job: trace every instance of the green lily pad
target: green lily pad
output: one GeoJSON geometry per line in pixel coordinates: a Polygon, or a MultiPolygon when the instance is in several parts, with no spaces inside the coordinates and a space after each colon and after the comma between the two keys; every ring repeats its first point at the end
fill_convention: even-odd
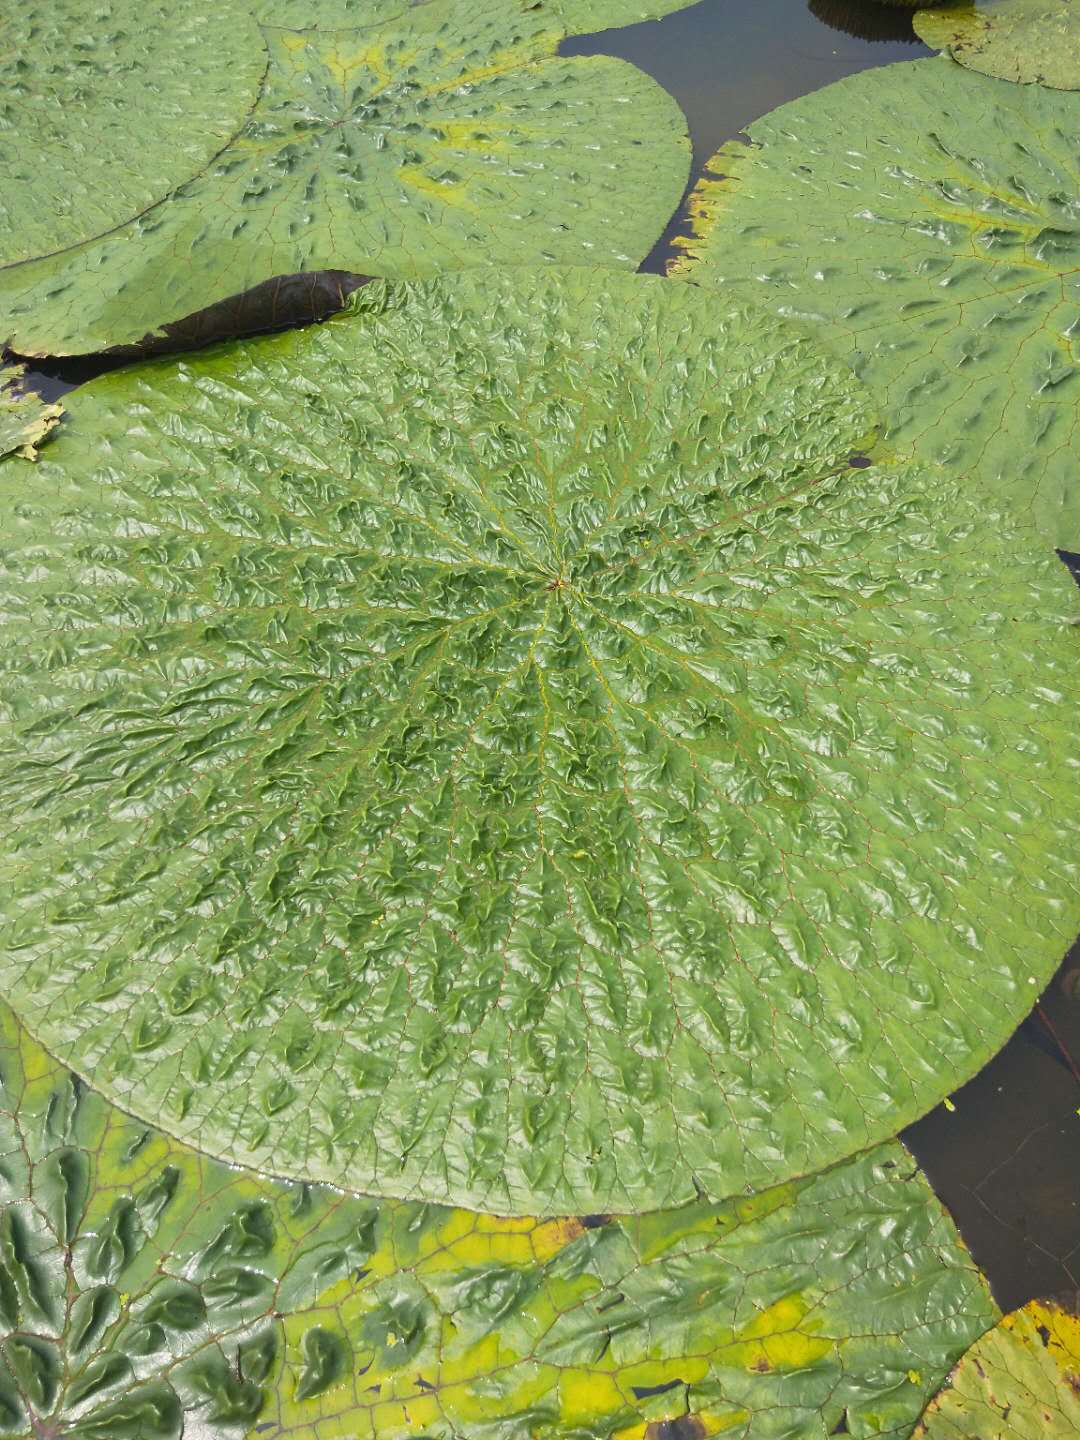
{"type": "Polygon", "coordinates": [[[968,0],[964,3],[919,11],[914,22],[917,33],[931,47],[943,50],[962,65],[990,76],[1021,83],[1034,83],[1065,90],[1080,89],[1080,7],[1068,0],[968,0]]]}
{"type": "Polygon", "coordinates": [[[993,503],[1024,511],[1041,534],[1066,548],[1080,548],[1080,490],[1074,458],[1080,445],[1080,205],[1080,96],[987,79],[939,58],[864,72],[780,109],[749,126],[750,144],[733,143],[720,151],[691,203],[695,226],[677,270],[701,282],[735,287],[782,315],[802,319],[855,368],[886,408],[889,444],[897,453],[943,463],[993,503]]]}
{"type": "MultiPolygon", "coordinates": [[[[654,20],[687,8],[699,0],[544,0],[545,5],[556,12],[569,33],[576,34],[622,27],[644,21],[654,20]]],[[[520,0],[527,5],[531,0],[520,0]]]]}
{"type": "Polygon", "coordinates": [[[1080,1433],[1080,1321],[1077,1314],[1077,1296],[1059,1300],[1037,1301],[1007,1316],[970,1349],[928,1409],[916,1432],[917,1440],[1071,1440],[1080,1433]]]}
{"type": "Polygon", "coordinates": [[[902,1147],[892,1142],[831,1172],[747,1199],[632,1219],[500,1219],[424,1205],[364,1200],[225,1167],[120,1113],[50,1059],[4,1008],[0,1009],[0,1424],[11,1440],[65,1434],[84,1440],[177,1440],[182,1433],[394,1440],[479,1434],[596,1437],[675,1433],[768,1440],[781,1414],[788,1433],[827,1435],[846,1417],[852,1432],[903,1437],[956,1358],[997,1318],[991,1299],[944,1212],[902,1147]]]}
{"type": "Polygon", "coordinates": [[[661,279],[541,267],[358,290],[340,323],[100,379],[72,399],[70,420],[34,471],[1,466],[0,894],[0,988],[42,1041],[122,1105],[214,1154],[292,1176],[504,1213],[636,1212],[782,1181],[861,1150],[925,1111],[982,1065],[1024,1017],[1080,928],[1075,777],[1080,748],[1080,597],[1065,570],[1001,507],[947,473],[849,465],[872,429],[866,398],[847,370],[786,324],[661,279]]]}
{"type": "Polygon", "coordinates": [[[0,458],[14,452],[27,459],[36,459],[38,446],[58,424],[64,408],[61,404],[45,402],[36,393],[20,390],[19,383],[26,372],[23,366],[0,366],[0,458]]]}
{"type": "Polygon", "coordinates": [[[271,63],[261,97],[243,132],[166,200],[118,229],[62,254],[0,270],[0,334],[19,354],[74,353],[130,343],[275,277],[333,268],[368,275],[418,275],[496,261],[587,263],[634,270],[659,237],[685,187],[691,151],[678,106],[654,81],[631,65],[611,57],[560,57],[555,53],[566,28],[545,10],[483,0],[433,0],[359,29],[296,31],[265,27],[271,63]]]}
{"type": "MultiPolygon", "coordinates": [[[[557,27],[564,35],[588,33],[660,18],[675,11],[688,8],[700,0],[487,0],[486,13],[498,11],[508,17],[519,17],[525,13],[542,14],[548,24],[557,27]]],[[[441,0],[262,0],[255,5],[258,18],[266,24],[278,27],[326,29],[369,26],[399,19],[408,9],[423,5],[438,4],[441,0]]]]}
{"type": "Polygon", "coordinates": [[[268,60],[259,29],[242,7],[194,5],[188,0],[103,0],[89,7],[81,0],[32,0],[7,6],[0,22],[0,266],[62,250],[132,219],[206,166],[244,125],[258,95],[268,60]]]}

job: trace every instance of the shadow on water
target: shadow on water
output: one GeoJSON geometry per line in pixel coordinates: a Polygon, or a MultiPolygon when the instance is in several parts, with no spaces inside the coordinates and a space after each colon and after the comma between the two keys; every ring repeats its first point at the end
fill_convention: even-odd
{"type": "MultiPolygon", "coordinates": [[[[1010,1308],[1032,1297],[1080,1287],[1080,950],[1078,942],[1033,1013],[998,1057],[954,1097],[952,1110],[942,1106],[905,1132],[904,1138],[954,1216],[1003,1307],[1010,1308]]],[[[565,42],[564,54],[617,54],[650,73],[679,101],[689,121],[694,146],[692,184],[700,177],[709,158],[723,143],[739,136],[750,122],[779,105],[863,69],[930,53],[916,40],[908,17],[892,8],[862,0],[702,0],[698,5],[660,20],[565,42]]],[[[128,360],[127,356],[100,356],[41,362],[32,375],[34,386],[51,399],[128,360]]],[[[661,271],[683,226],[676,218],[642,268],[661,271]]],[[[191,345],[206,342],[205,320],[195,316],[176,337],[191,345]]],[[[276,328],[284,321],[282,284],[270,281],[278,309],[261,328],[276,328]]],[[[1080,556],[1062,555],[1080,583],[1080,556]]],[[[323,295],[302,295],[300,304],[316,308],[323,295]]],[[[228,304],[251,306],[251,297],[234,297],[228,304]]]]}

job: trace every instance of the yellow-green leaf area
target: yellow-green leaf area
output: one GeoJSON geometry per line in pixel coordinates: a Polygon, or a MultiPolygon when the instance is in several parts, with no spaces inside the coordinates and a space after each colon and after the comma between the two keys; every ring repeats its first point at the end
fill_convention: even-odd
{"type": "Polygon", "coordinates": [[[240,134],[162,203],[108,234],[56,257],[0,270],[0,334],[21,354],[82,352],[134,341],[273,277],[330,268],[372,275],[411,276],[492,263],[578,263],[633,270],[648,253],[678,202],[688,173],[690,151],[683,116],[670,96],[638,69],[612,57],[560,57],[555,51],[566,30],[545,9],[476,0],[434,0],[357,28],[298,30],[264,27],[270,66],[257,105],[240,134]]]}
{"type": "Polygon", "coordinates": [[[1080,1328],[1075,1295],[1053,1300],[1037,1300],[1005,1317],[998,1326],[979,1339],[957,1366],[917,1427],[916,1440],[1070,1440],[1080,1432],[1080,1328]]]}
{"type": "Polygon", "coordinates": [[[918,11],[914,21],[916,31],[928,45],[947,52],[954,60],[976,71],[1017,83],[1033,83],[1066,90],[1080,88],[1080,10],[1072,0],[967,0],[963,3],[918,11]]]}
{"type": "Polygon", "coordinates": [[[242,5],[203,5],[191,0],[104,0],[89,6],[79,0],[32,0],[7,6],[0,22],[0,267],[64,250],[132,219],[202,170],[245,124],[260,90],[267,58],[258,27],[242,5]]]}
{"type": "Polygon", "coordinates": [[[1009,513],[950,473],[862,462],[872,420],[862,388],[801,331],[697,287],[611,272],[541,267],[364,287],[338,322],[99,379],[71,399],[69,420],[35,466],[0,467],[0,705],[0,987],[37,1036],[124,1107],[217,1155],[293,1177],[508,1214],[634,1212],[781,1183],[884,1139],[972,1075],[1028,1012],[1080,927],[1074,782],[1080,747],[1080,600],[1067,572],[1009,513]]]}
{"type": "Polygon", "coordinates": [[[471,1435],[657,1440],[678,1420],[696,1436],[728,1435],[767,1440],[781,1414],[790,1434],[827,1434],[845,1418],[854,1434],[906,1435],[930,1393],[962,1352],[997,1316],[948,1218],[902,1148],[891,1143],[836,1170],[744,1201],[634,1219],[501,1219],[427,1205],[372,1201],[226,1167],[121,1113],[49,1058],[3,1006],[0,1015],[0,1431],[16,1440],[51,1435],[89,1440],[179,1440],[180,1435],[289,1437],[293,1440],[400,1440],[471,1435]]]}
{"type": "Polygon", "coordinates": [[[35,459],[38,447],[57,425],[63,413],[63,406],[55,402],[45,402],[37,394],[21,389],[21,382],[25,372],[22,366],[0,366],[0,457],[15,453],[25,459],[35,459]]]}
{"type": "Polygon", "coordinates": [[[797,317],[852,364],[885,408],[890,448],[939,464],[965,478],[970,490],[1027,517],[1038,534],[1065,548],[1080,548],[1080,491],[1072,458],[1080,445],[1080,331],[1080,95],[993,80],[937,58],[862,73],[775,111],[749,127],[750,145],[736,142],[719,152],[692,202],[694,229],[678,269],[701,282],[735,287],[784,316],[797,317]]]}

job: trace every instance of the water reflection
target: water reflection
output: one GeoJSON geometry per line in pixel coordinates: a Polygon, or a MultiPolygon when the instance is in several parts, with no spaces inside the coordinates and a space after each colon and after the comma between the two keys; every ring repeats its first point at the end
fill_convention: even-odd
{"type": "Polygon", "coordinates": [[[871,0],[807,0],[807,8],[812,15],[824,24],[857,39],[873,42],[886,41],[916,44],[918,40],[912,25],[913,12],[898,7],[875,3],[871,0]]]}

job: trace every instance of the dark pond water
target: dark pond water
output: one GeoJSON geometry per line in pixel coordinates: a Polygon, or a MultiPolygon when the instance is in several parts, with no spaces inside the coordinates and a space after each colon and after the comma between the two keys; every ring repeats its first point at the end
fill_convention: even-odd
{"type": "MultiPolygon", "coordinates": [[[[1035,1296],[1080,1288],[1080,944],[1069,955],[1035,1011],[1003,1052],[971,1084],[904,1134],[906,1140],[955,1217],[978,1262],[988,1274],[1000,1304],[1009,1309],[1035,1296]]],[[[863,68],[927,55],[902,12],[864,0],[702,0],[698,5],[659,21],[568,42],[566,53],[614,53],[645,69],[676,97],[688,117],[694,144],[694,183],[712,154],[756,118],[783,103],[863,68]]],[[[54,398],[118,362],[78,359],[43,365],[35,374],[36,388],[54,398]]],[[[676,218],[643,268],[661,271],[683,224],[676,218]]]]}

